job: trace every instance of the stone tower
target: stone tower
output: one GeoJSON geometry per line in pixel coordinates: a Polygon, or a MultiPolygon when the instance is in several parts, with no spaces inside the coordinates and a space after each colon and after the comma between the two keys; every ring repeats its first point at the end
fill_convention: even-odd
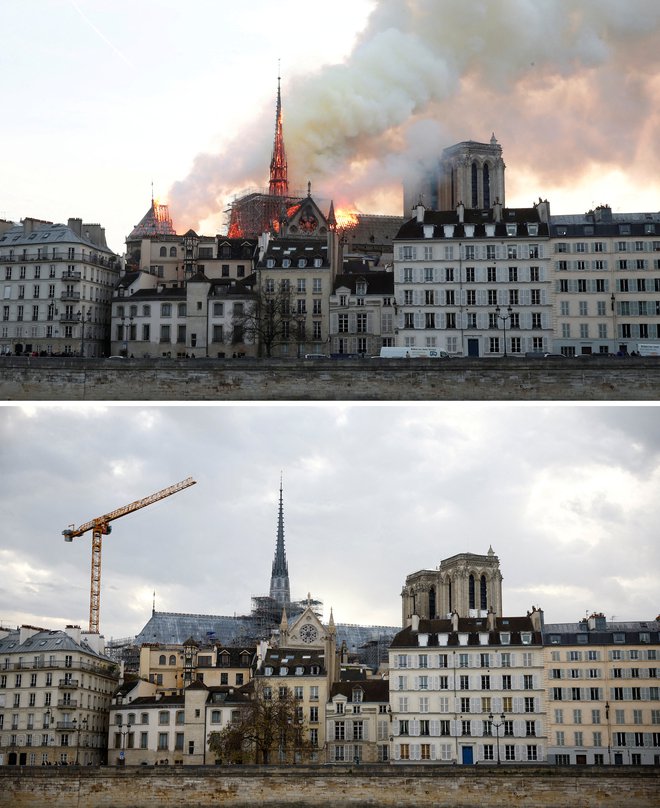
{"type": "Polygon", "coordinates": [[[290,602],[290,588],[288,570],[288,566],[286,558],[284,538],[283,503],[282,478],[280,481],[278,523],[277,534],[276,549],[272,567],[270,587],[270,598],[283,607],[287,606],[290,602]]]}
{"type": "Polygon", "coordinates": [[[409,626],[413,613],[423,619],[446,618],[455,611],[459,617],[485,617],[490,611],[497,617],[502,617],[502,577],[499,566],[499,560],[491,547],[486,555],[462,553],[441,561],[440,566],[434,570],[423,570],[407,576],[402,592],[402,612],[403,626],[409,626]]]}
{"type": "Polygon", "coordinates": [[[466,209],[488,210],[497,202],[505,206],[505,165],[502,155],[502,148],[493,134],[489,143],[464,141],[444,149],[434,170],[421,170],[416,179],[406,184],[404,195],[404,216],[411,216],[410,212],[421,199],[427,208],[440,211],[454,211],[461,202],[466,209]]]}

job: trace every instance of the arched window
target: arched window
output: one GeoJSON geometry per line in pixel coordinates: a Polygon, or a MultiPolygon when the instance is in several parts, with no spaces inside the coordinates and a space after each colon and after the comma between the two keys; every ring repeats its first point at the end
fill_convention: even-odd
{"type": "Polygon", "coordinates": [[[472,167],[471,175],[472,195],[472,207],[473,209],[478,207],[478,168],[476,162],[473,162],[472,167]]]}
{"type": "Polygon", "coordinates": [[[166,247],[162,246],[164,247],[161,247],[159,253],[160,257],[166,257],[167,253],[166,247]]]}
{"type": "Polygon", "coordinates": [[[177,249],[175,246],[171,246],[173,247],[170,247],[170,257],[176,257],[177,253],[177,249]]]}
{"type": "Polygon", "coordinates": [[[485,164],[483,167],[483,208],[490,208],[491,203],[490,198],[490,178],[489,165],[485,164]]]}
{"type": "Polygon", "coordinates": [[[470,573],[469,580],[469,609],[476,609],[475,602],[475,582],[474,575],[470,573]]]}
{"type": "Polygon", "coordinates": [[[165,665],[166,663],[166,656],[164,655],[160,655],[159,658],[159,665],[165,665]]]}
{"type": "Polygon", "coordinates": [[[487,610],[487,585],[486,576],[482,574],[480,581],[480,609],[487,610]]]}
{"type": "Polygon", "coordinates": [[[176,656],[174,655],[170,655],[169,660],[169,664],[172,665],[176,665],[176,656]]]}
{"type": "Polygon", "coordinates": [[[429,591],[429,619],[434,619],[436,616],[436,590],[434,586],[432,586],[429,591]]]}

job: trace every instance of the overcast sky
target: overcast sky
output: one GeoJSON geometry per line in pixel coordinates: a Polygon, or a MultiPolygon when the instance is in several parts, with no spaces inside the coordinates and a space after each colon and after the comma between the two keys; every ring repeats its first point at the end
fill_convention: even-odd
{"type": "Polygon", "coordinates": [[[0,409],[0,536],[0,624],[61,627],[69,622],[88,626],[91,549],[91,534],[65,544],[61,532],[191,476],[198,484],[115,521],[103,542],[100,623],[105,638],[134,636],[149,619],[155,589],[157,610],[224,615],[249,613],[252,595],[267,595],[276,539],[279,479],[283,472],[286,547],[293,598],[312,596],[323,601],[326,620],[332,607],[336,622],[399,626],[401,618],[400,592],[407,574],[439,565],[442,559],[463,552],[486,553],[491,545],[501,561],[505,615],[524,615],[534,604],[544,609],[547,622],[573,622],[596,610],[619,620],[648,620],[659,614],[660,421],[656,407],[441,403],[426,405],[399,405],[65,406],[45,405],[5,406],[0,409]]]}
{"type": "Polygon", "coordinates": [[[398,0],[335,0],[321,12],[297,0],[187,0],[3,0],[0,64],[4,116],[0,133],[0,218],[15,220],[28,216],[59,221],[75,216],[106,226],[110,247],[120,253],[126,236],[149,208],[152,181],[156,198],[169,203],[179,233],[192,226],[205,235],[223,231],[227,204],[237,192],[266,185],[273,138],[277,73],[281,68],[285,131],[291,189],[306,189],[310,180],[314,194],[367,213],[402,214],[401,179],[454,142],[470,139],[488,141],[493,131],[503,146],[507,170],[507,204],[526,207],[541,196],[550,200],[552,213],[581,213],[601,203],[625,212],[658,210],[660,195],[660,47],[660,4],[655,0],[398,0]]]}

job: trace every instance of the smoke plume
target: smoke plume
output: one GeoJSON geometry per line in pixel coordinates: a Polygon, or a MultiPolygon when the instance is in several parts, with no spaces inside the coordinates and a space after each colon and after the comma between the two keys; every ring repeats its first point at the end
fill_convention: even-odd
{"type": "MultiPolygon", "coordinates": [[[[509,191],[516,173],[525,178],[528,200],[544,194],[545,186],[569,187],[591,173],[618,168],[641,185],[660,175],[660,2],[654,0],[468,0],[379,0],[348,60],[283,86],[284,128],[291,187],[303,187],[311,179],[314,193],[370,212],[401,213],[402,180],[438,158],[444,147],[465,139],[488,141],[493,131],[502,145],[509,170],[509,191]]],[[[188,177],[172,186],[169,201],[177,220],[187,227],[221,214],[229,198],[248,186],[266,187],[274,124],[274,105],[219,154],[198,156],[188,177]]]]}

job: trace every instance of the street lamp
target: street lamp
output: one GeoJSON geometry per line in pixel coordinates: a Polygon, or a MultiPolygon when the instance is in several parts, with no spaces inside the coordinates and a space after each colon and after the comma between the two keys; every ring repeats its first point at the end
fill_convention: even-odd
{"type": "Polygon", "coordinates": [[[120,719],[116,726],[118,729],[121,736],[120,761],[120,765],[125,765],[125,738],[130,732],[132,725],[128,720],[126,724],[126,729],[121,729],[124,725],[121,718],[120,719]]]}
{"type": "Polygon", "coordinates": [[[495,722],[494,717],[491,712],[488,717],[491,727],[495,727],[496,731],[497,753],[497,764],[500,765],[501,763],[500,755],[499,736],[499,728],[505,724],[505,715],[503,712],[500,717],[500,722],[495,722]]]}
{"type": "Polygon", "coordinates": [[[82,311],[77,312],[77,317],[79,324],[80,322],[81,330],[81,344],[80,355],[84,358],[85,325],[91,322],[92,313],[91,306],[88,310],[86,318],[82,311]]]}
{"type": "Polygon", "coordinates": [[[132,328],[132,327],[134,317],[132,313],[128,319],[129,321],[128,330],[125,325],[126,318],[123,314],[121,318],[122,327],[123,343],[124,341],[123,349],[123,353],[126,358],[128,357],[128,342],[132,328]]]}
{"type": "Polygon", "coordinates": [[[510,304],[507,308],[508,314],[504,315],[500,313],[501,311],[500,306],[497,306],[495,312],[497,318],[503,322],[504,340],[504,357],[507,357],[506,334],[506,329],[507,321],[511,318],[512,314],[512,308],[510,304]]]}
{"type": "Polygon", "coordinates": [[[85,716],[81,721],[80,727],[78,726],[77,721],[74,717],[73,721],[74,733],[78,732],[77,733],[76,740],[76,749],[75,764],[78,765],[79,763],[79,758],[80,736],[81,731],[86,731],[88,724],[88,720],[85,716]]]}

